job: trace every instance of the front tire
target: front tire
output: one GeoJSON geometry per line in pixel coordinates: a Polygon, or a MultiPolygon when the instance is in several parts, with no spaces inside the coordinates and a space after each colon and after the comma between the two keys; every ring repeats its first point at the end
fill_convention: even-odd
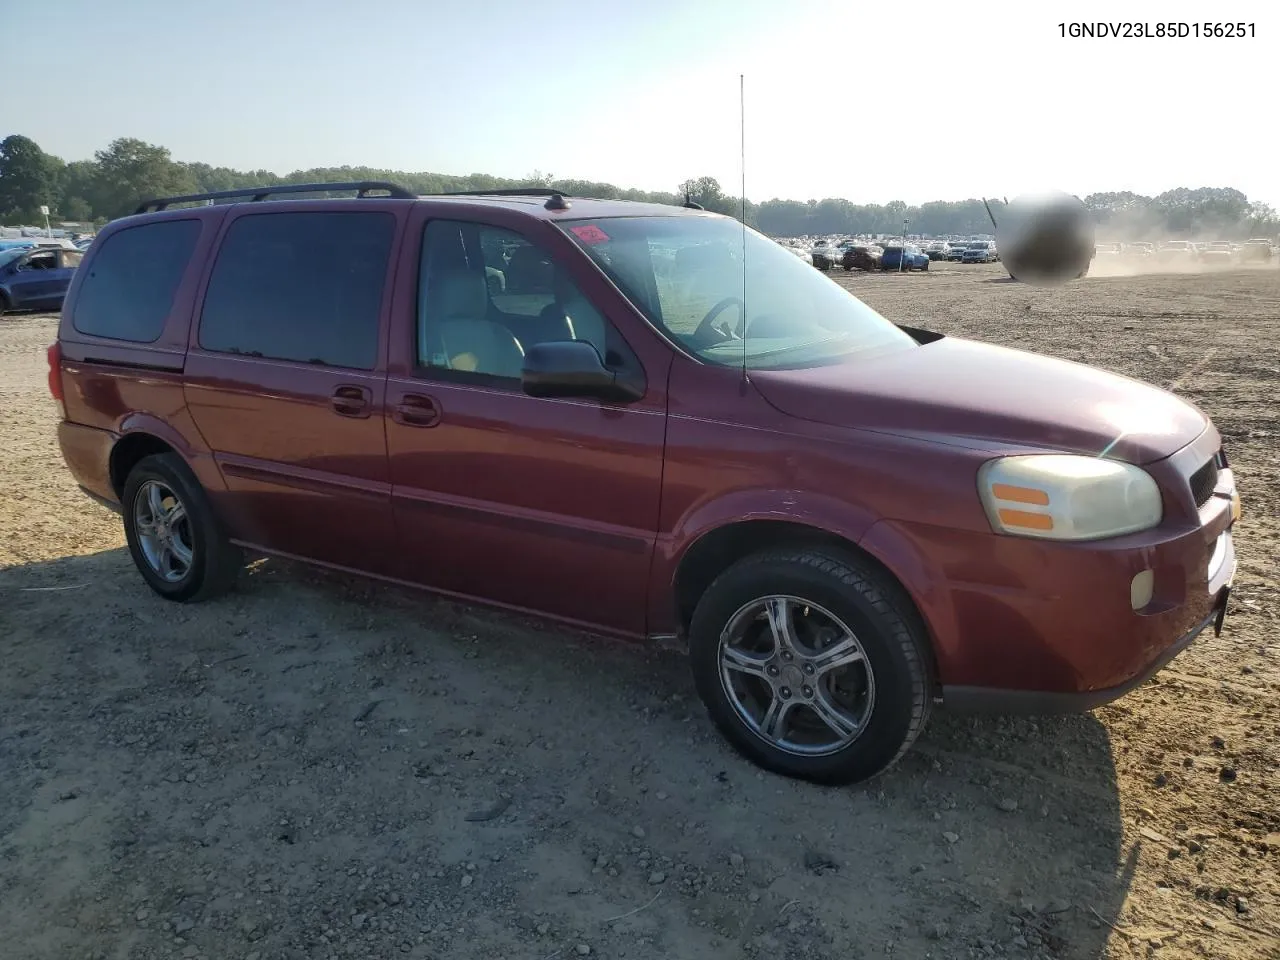
{"type": "Polygon", "coordinates": [[[828,784],[864,781],[886,770],[904,754],[925,727],[930,707],[932,686],[925,630],[909,599],[897,584],[862,560],[841,553],[798,549],[766,552],[743,559],[719,576],[699,601],[690,626],[691,663],[698,692],[718,729],[739,752],[761,767],[783,775],[828,784]]]}
{"type": "Polygon", "coordinates": [[[147,584],[160,596],[178,602],[203,601],[229,591],[243,565],[243,553],[228,541],[198,480],[179,456],[170,453],[144,457],[130,471],[121,497],[126,537],[131,556],[147,584]]]}

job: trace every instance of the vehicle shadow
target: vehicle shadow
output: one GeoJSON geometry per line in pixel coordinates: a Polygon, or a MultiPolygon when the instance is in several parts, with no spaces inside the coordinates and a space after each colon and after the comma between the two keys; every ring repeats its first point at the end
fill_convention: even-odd
{"type": "MultiPolygon", "coordinates": [[[[0,763],[13,774],[0,777],[0,887],[25,893],[0,900],[0,927],[56,956],[171,943],[174,932],[141,922],[124,933],[112,917],[191,915],[200,923],[184,936],[211,956],[226,946],[216,894],[252,884],[261,912],[275,918],[254,945],[264,957],[302,940],[298,904],[359,901],[373,872],[417,903],[447,902],[474,875],[480,913],[468,906],[450,925],[413,914],[434,951],[484,919],[487,954],[542,957],[574,941],[539,940],[523,917],[595,943],[647,941],[659,957],[703,957],[748,945],[781,956],[966,956],[973,952],[1095,960],[1103,957],[1136,865],[1136,848],[1126,855],[1108,731],[1091,715],[1048,719],[972,718],[937,712],[917,746],[889,773],[865,785],[830,789],[763,774],[734,754],[709,725],[679,651],[607,641],[525,618],[486,612],[407,590],[270,560],[252,564],[233,594],[201,605],[171,605],[147,591],[124,549],[0,569],[0,763]],[[615,926],[617,916],[647,903],[644,913],[615,926]]],[[[389,912],[363,943],[398,950],[403,939],[389,912]]]]}

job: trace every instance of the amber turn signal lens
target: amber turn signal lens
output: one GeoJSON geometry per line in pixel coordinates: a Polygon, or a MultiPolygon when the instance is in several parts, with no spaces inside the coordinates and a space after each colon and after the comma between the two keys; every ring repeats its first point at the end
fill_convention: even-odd
{"type": "Polygon", "coordinates": [[[991,490],[993,495],[1000,500],[1043,506],[1048,506],[1051,501],[1046,491],[1034,488],[997,483],[992,486],[991,490]]]}
{"type": "Polygon", "coordinates": [[[1241,499],[1238,492],[1233,492],[1232,497],[1232,517],[1233,521],[1240,520],[1242,513],[1242,506],[1241,499]]]}
{"type": "Polygon", "coordinates": [[[1001,522],[1006,526],[1047,531],[1053,529],[1053,518],[1049,515],[1009,509],[1000,509],[998,515],[1001,522]]]}

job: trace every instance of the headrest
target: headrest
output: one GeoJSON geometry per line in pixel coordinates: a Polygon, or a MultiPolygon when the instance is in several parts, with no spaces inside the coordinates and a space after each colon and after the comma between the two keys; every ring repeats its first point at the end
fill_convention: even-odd
{"type": "Polygon", "coordinates": [[[429,297],[433,306],[444,319],[460,317],[477,319],[484,318],[488,311],[488,294],[484,275],[472,271],[454,270],[443,272],[433,279],[429,297]]]}

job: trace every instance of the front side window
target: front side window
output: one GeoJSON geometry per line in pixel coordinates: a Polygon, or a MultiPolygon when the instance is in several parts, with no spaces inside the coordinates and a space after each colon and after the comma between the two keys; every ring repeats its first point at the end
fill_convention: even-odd
{"type": "Polygon", "coordinates": [[[390,213],[375,211],[320,211],[254,214],[237,218],[225,234],[209,283],[200,323],[199,342],[207,350],[321,365],[368,370],[376,366],[382,300],[396,221],[390,213]]]}
{"type": "Polygon", "coordinates": [[[571,340],[591,342],[607,365],[622,366],[630,357],[612,327],[545,250],[521,236],[501,228],[461,221],[433,220],[425,227],[419,275],[417,340],[418,366],[428,370],[448,370],[515,382],[520,377],[526,350],[538,343],[571,340]]]}
{"type": "Polygon", "coordinates": [[[27,271],[39,271],[56,269],[57,265],[56,258],[56,253],[53,251],[45,251],[30,255],[25,262],[19,269],[27,271]]]}
{"type": "Polygon", "coordinates": [[[176,219],[149,222],[117,231],[100,244],[88,264],[74,308],[73,326],[79,332],[101,337],[148,344],[158,339],[171,309],[179,285],[191,259],[201,228],[199,220],[176,219]]]}
{"type": "Polygon", "coordinates": [[[765,368],[801,367],[830,363],[847,356],[917,346],[912,338],[828,277],[762,235],[728,218],[699,216],[613,218],[562,222],[560,226],[614,281],[650,321],[694,355],[710,363],[765,368]]]}

